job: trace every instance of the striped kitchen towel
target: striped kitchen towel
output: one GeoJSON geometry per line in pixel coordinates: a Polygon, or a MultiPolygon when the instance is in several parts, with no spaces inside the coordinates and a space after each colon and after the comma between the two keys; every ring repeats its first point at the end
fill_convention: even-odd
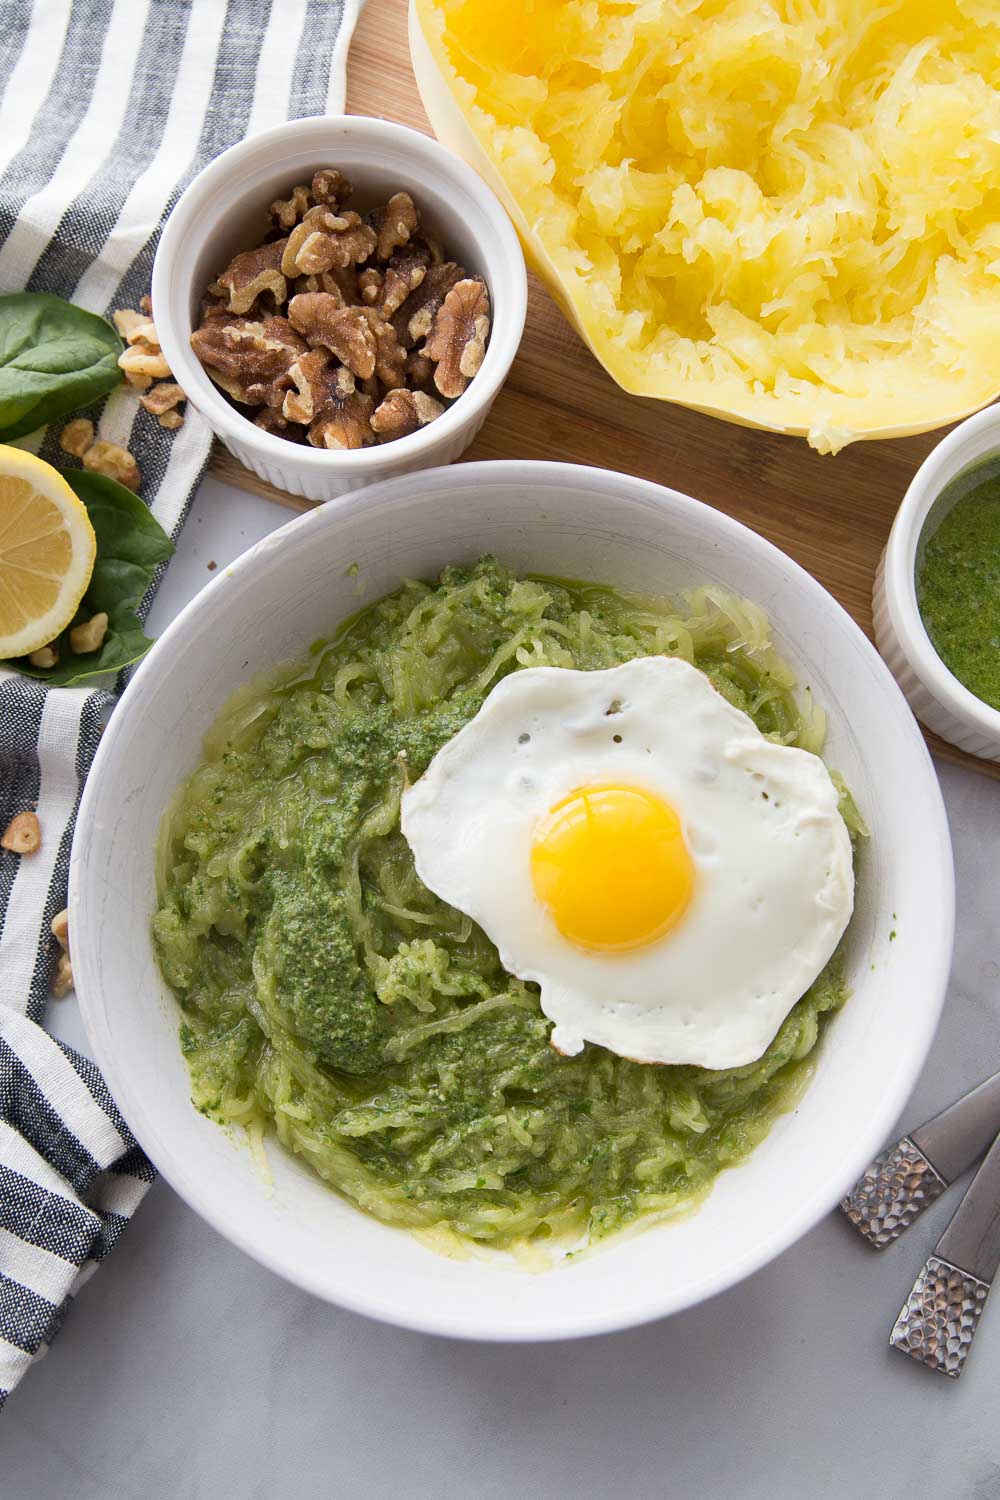
{"type": "MultiPolygon", "coordinates": [[[[161,225],[189,179],[227,145],[286,118],[340,112],[344,104],[344,54],[359,0],[33,0],[7,0],[0,38],[0,293],[24,289],[57,293],[98,314],[137,305],[147,289],[161,225]]],[[[42,1027],[55,954],[49,921],[65,906],[70,843],[79,796],[113,693],[83,689],[51,689],[11,673],[0,673],[0,830],[22,809],[37,808],[44,842],[31,857],[0,851],[0,1407],[31,1361],[45,1352],[77,1290],[115,1242],[154,1176],[92,1062],[53,1040],[42,1027]]],[[[169,434],[121,387],[108,398],[99,417],[99,436],[132,448],[141,461],[143,497],[165,529],[176,536],[207,461],[211,432],[190,408],[182,429],[169,434]]],[[[61,461],[55,432],[24,440],[45,458],[61,461]]]]}

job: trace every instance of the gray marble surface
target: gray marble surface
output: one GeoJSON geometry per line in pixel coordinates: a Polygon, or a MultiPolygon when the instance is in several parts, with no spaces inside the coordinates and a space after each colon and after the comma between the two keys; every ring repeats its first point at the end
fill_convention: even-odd
{"type": "MultiPolygon", "coordinates": [[[[888,1331],[918,1268],[956,1204],[950,1193],[900,1243],[880,1257],[867,1249],[835,1214],[758,1275],[700,1307],[652,1326],[601,1339],[535,1348],[458,1344],[384,1327],[319,1303],[259,1267],[212,1232],[162,1183],[157,1183],[110,1261],[88,1285],[52,1352],[32,1370],[0,1418],[0,1496],[7,1500],[332,1500],[350,1496],[488,1500],[511,1497],[690,1497],[719,1500],[1000,1500],[1000,1306],[987,1309],[966,1374],[954,1385],[887,1348],[888,1331]]],[[[1000,783],[941,765],[958,870],[958,940],[949,999],[937,1042],[900,1127],[914,1125],[995,1068],[1000,1057],[1000,903],[995,876],[1000,830],[1000,783]]],[[[284,518],[274,507],[206,481],[155,609],[157,629],[223,563],[284,518]]],[[[76,1043],[82,1040],[74,1001],[53,1007],[53,1029],[76,1043]]]]}

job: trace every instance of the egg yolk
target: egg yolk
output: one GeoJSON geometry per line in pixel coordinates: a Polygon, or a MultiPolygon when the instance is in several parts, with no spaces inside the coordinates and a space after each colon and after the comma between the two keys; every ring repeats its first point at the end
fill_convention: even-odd
{"type": "Polygon", "coordinates": [[[588,949],[612,952],[635,949],[661,938],[681,919],[692,897],[695,875],[679,816],[670,804],[640,788],[609,785],[577,788],[555,805],[539,826],[531,851],[531,871],[535,895],[548,909],[559,931],[569,940],[588,949]]]}

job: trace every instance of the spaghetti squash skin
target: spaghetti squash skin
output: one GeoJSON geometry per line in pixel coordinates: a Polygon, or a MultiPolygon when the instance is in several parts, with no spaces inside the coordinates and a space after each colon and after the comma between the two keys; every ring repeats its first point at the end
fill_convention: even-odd
{"type": "Polygon", "coordinates": [[[533,265],[611,375],[630,392],[681,402],[740,422],[806,435],[815,448],[829,453],[858,437],[901,435],[942,425],[984,405],[1000,391],[1000,9],[986,0],[534,0],[412,0],[411,35],[420,90],[438,134],[482,170],[512,213],[533,265]]]}
{"type": "MultiPolygon", "coordinates": [[[[250,688],[227,709],[206,743],[205,758],[164,820],[154,935],[160,966],[182,1010],[181,1041],[197,1106],[220,1123],[246,1126],[253,1139],[272,1133],[336,1190],[385,1222],[505,1248],[570,1235],[596,1239],[635,1220],[692,1203],[725,1167],[741,1160],[800,1095],[825,1018],[846,996],[836,957],[789,1014],[763,1058],[729,1070],[643,1066],[596,1047],[562,1058],[547,1044],[552,1024],[540,1012],[536,989],[505,974],[495,948],[473,923],[423,887],[398,826],[401,787],[474,715],[499,677],[530,664],[596,669],[659,651],[692,659],[769,734],[819,752],[823,716],[795,696],[791,673],[769,644],[766,619],[754,606],[709,589],[674,607],[592,586],[519,579],[487,558],[471,568],[450,568],[436,585],[410,583],[354,619],[304,665],[250,688]]],[[[850,829],[859,829],[858,814],[845,796],[841,807],[850,829]]]]}

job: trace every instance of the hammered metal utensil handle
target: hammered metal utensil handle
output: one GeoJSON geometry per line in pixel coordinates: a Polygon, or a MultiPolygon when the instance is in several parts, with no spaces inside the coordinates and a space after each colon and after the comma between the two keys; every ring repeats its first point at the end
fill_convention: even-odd
{"type": "Polygon", "coordinates": [[[990,1290],[990,1284],[932,1254],[923,1267],[892,1329],[889,1340],[890,1345],[934,1370],[957,1379],[961,1374],[990,1290]]]}
{"type": "Polygon", "coordinates": [[[909,1137],[904,1137],[872,1162],[856,1185],[840,1203],[841,1209],[860,1234],[876,1249],[886,1248],[933,1202],[943,1193],[948,1185],[909,1137]]]}

